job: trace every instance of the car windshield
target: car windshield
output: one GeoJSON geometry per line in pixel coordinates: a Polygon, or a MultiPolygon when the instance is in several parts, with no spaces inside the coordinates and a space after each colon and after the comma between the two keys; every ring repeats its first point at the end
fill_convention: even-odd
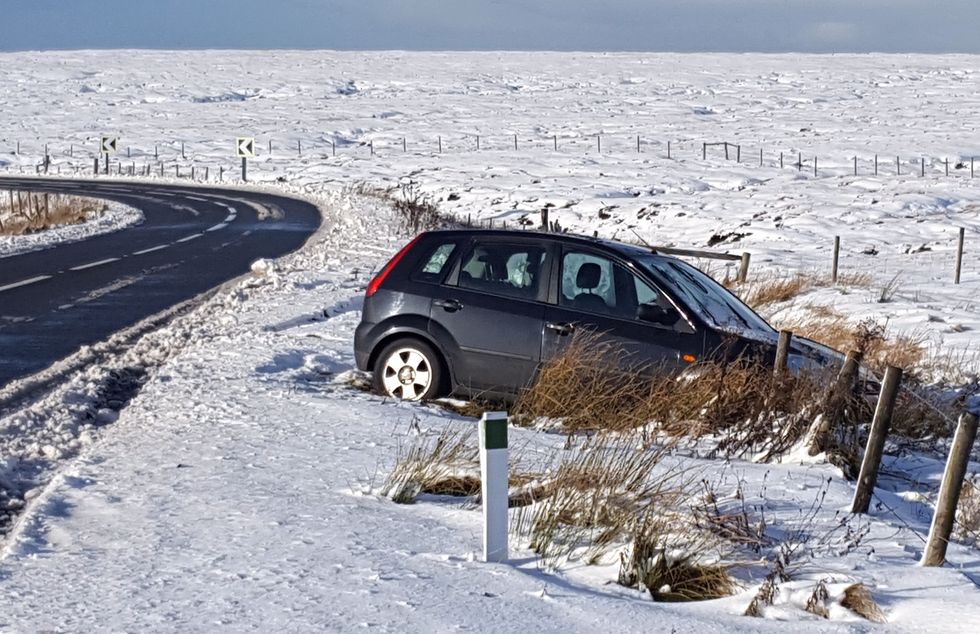
{"type": "Polygon", "coordinates": [[[719,328],[730,330],[774,333],[773,328],[729,291],[709,276],[683,261],[663,258],[652,255],[644,255],[637,258],[640,264],[656,278],[660,280],[705,321],[719,328]]]}

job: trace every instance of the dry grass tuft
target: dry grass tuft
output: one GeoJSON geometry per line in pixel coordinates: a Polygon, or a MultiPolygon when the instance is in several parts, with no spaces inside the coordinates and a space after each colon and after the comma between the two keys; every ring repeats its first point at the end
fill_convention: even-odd
{"type": "Polygon", "coordinates": [[[106,206],[104,202],[93,199],[71,196],[42,194],[8,191],[5,196],[0,191],[0,235],[20,235],[42,231],[58,226],[78,224],[105,210],[106,206]]]}
{"type": "Polygon", "coordinates": [[[847,587],[840,602],[842,606],[870,621],[876,623],[886,623],[887,621],[885,614],[875,601],[867,587],[860,583],[856,583],[847,587]]]}
{"type": "Polygon", "coordinates": [[[956,513],[956,532],[957,538],[975,545],[980,545],[980,477],[974,474],[970,477],[965,479],[961,491],[956,513]]]}
{"type": "MultiPolygon", "coordinates": [[[[813,289],[835,286],[829,275],[801,272],[793,274],[772,273],[760,275],[747,282],[739,284],[727,279],[726,285],[736,292],[746,304],[757,310],[773,304],[788,302],[813,289]]],[[[869,273],[839,274],[837,286],[844,288],[870,288],[874,280],[869,273]]]]}
{"type": "Polygon", "coordinates": [[[479,451],[475,439],[475,428],[462,430],[447,426],[434,436],[425,435],[420,432],[416,421],[411,429],[416,433],[412,445],[399,447],[394,468],[388,476],[381,490],[381,494],[400,504],[413,504],[421,493],[441,495],[474,495],[480,491],[479,465],[479,451]]]}
{"type": "Polygon", "coordinates": [[[608,431],[634,429],[650,423],[661,411],[659,406],[668,387],[665,380],[643,375],[642,368],[632,372],[618,368],[618,362],[625,354],[622,347],[604,340],[598,334],[578,331],[572,337],[565,351],[545,364],[540,370],[534,384],[520,395],[515,405],[514,414],[521,420],[544,418],[561,420],[563,429],[571,432],[604,430],[608,431]]]}
{"type": "Polygon", "coordinates": [[[402,218],[406,229],[413,233],[417,233],[422,231],[441,228],[453,223],[452,219],[440,213],[436,202],[428,195],[423,193],[418,183],[414,181],[405,181],[400,186],[383,188],[361,182],[349,187],[345,191],[350,194],[365,196],[388,202],[392,207],[402,218]]]}
{"type": "Polygon", "coordinates": [[[628,438],[617,438],[602,434],[588,439],[569,457],[562,461],[543,488],[544,498],[520,509],[515,517],[514,531],[548,565],[556,567],[565,560],[581,560],[590,564],[599,562],[633,533],[637,519],[674,508],[685,496],[682,474],[672,470],[656,470],[667,449],[644,449],[628,438]]]}
{"type": "Polygon", "coordinates": [[[814,400],[820,386],[816,376],[789,376],[777,383],[767,367],[747,362],[705,363],[691,367],[680,377],[648,367],[630,371],[620,368],[625,354],[621,347],[603,340],[594,333],[575,333],[565,352],[544,365],[534,384],[519,397],[515,410],[518,422],[528,423],[541,418],[561,422],[562,429],[570,433],[580,432],[641,430],[645,434],[663,432],[672,438],[719,436],[719,450],[731,456],[750,452],[765,452],[767,459],[779,455],[795,444],[806,428],[807,403],[814,400]]]}
{"type": "Polygon", "coordinates": [[[862,349],[864,353],[864,362],[875,373],[882,374],[889,365],[904,368],[907,373],[928,372],[930,367],[924,334],[889,334],[886,328],[869,322],[855,324],[842,314],[824,306],[816,313],[807,318],[775,320],[774,326],[783,330],[790,330],[797,336],[810,339],[835,349],[843,351],[862,349]]]}

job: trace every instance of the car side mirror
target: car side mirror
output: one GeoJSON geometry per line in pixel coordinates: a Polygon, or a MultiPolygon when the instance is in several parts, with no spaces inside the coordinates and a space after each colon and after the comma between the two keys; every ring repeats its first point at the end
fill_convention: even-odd
{"type": "Polygon", "coordinates": [[[671,326],[677,322],[680,318],[679,312],[673,308],[665,309],[661,306],[655,303],[647,303],[639,306],[638,311],[638,318],[643,321],[666,326],[671,326]]]}

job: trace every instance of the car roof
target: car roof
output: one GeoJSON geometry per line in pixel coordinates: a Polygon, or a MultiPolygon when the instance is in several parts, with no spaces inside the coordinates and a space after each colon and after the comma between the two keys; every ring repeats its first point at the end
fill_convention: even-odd
{"type": "Polygon", "coordinates": [[[464,228],[462,229],[442,229],[425,232],[428,235],[453,235],[499,237],[543,237],[557,242],[605,248],[627,256],[638,256],[655,254],[665,258],[662,254],[657,254],[654,248],[632,244],[596,237],[577,234],[558,232],[545,232],[537,229],[529,230],[488,229],[474,228],[464,228]]]}

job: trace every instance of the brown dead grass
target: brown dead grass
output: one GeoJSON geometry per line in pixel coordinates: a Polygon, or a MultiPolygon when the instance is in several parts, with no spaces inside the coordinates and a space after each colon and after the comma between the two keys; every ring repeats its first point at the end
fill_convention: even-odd
{"type": "Polygon", "coordinates": [[[976,473],[964,480],[956,513],[956,537],[964,541],[976,545],[980,545],[980,478],[976,473]]]}
{"type": "Polygon", "coordinates": [[[822,376],[788,376],[776,383],[769,368],[749,362],[704,363],[689,367],[681,376],[649,367],[625,368],[617,363],[626,356],[621,348],[593,333],[577,332],[564,352],[543,366],[534,384],[519,397],[514,410],[517,423],[529,424],[542,419],[556,420],[567,433],[639,430],[647,442],[659,433],[675,439],[717,436],[719,450],[728,455],[762,452],[774,458],[793,445],[806,430],[807,403],[816,402],[822,376]]]}
{"type": "MultiPolygon", "coordinates": [[[[773,304],[790,301],[813,289],[835,286],[829,275],[810,273],[798,273],[792,274],[768,273],[756,277],[744,283],[738,283],[728,280],[726,285],[737,294],[749,306],[757,310],[773,304]]],[[[838,275],[837,286],[845,288],[870,288],[873,280],[870,274],[858,273],[838,275]]]]}
{"type": "Polygon", "coordinates": [[[0,235],[20,235],[42,231],[58,226],[78,224],[105,210],[106,206],[104,202],[93,199],[73,196],[36,194],[23,192],[0,192],[0,235]]]}
{"type": "Polygon", "coordinates": [[[934,369],[927,352],[925,334],[889,333],[885,327],[866,322],[855,324],[844,315],[829,307],[824,306],[816,308],[808,306],[809,317],[775,320],[773,325],[781,330],[789,330],[796,336],[810,339],[843,352],[863,348],[865,365],[880,376],[889,365],[900,367],[912,375],[929,372],[934,369]]]}

